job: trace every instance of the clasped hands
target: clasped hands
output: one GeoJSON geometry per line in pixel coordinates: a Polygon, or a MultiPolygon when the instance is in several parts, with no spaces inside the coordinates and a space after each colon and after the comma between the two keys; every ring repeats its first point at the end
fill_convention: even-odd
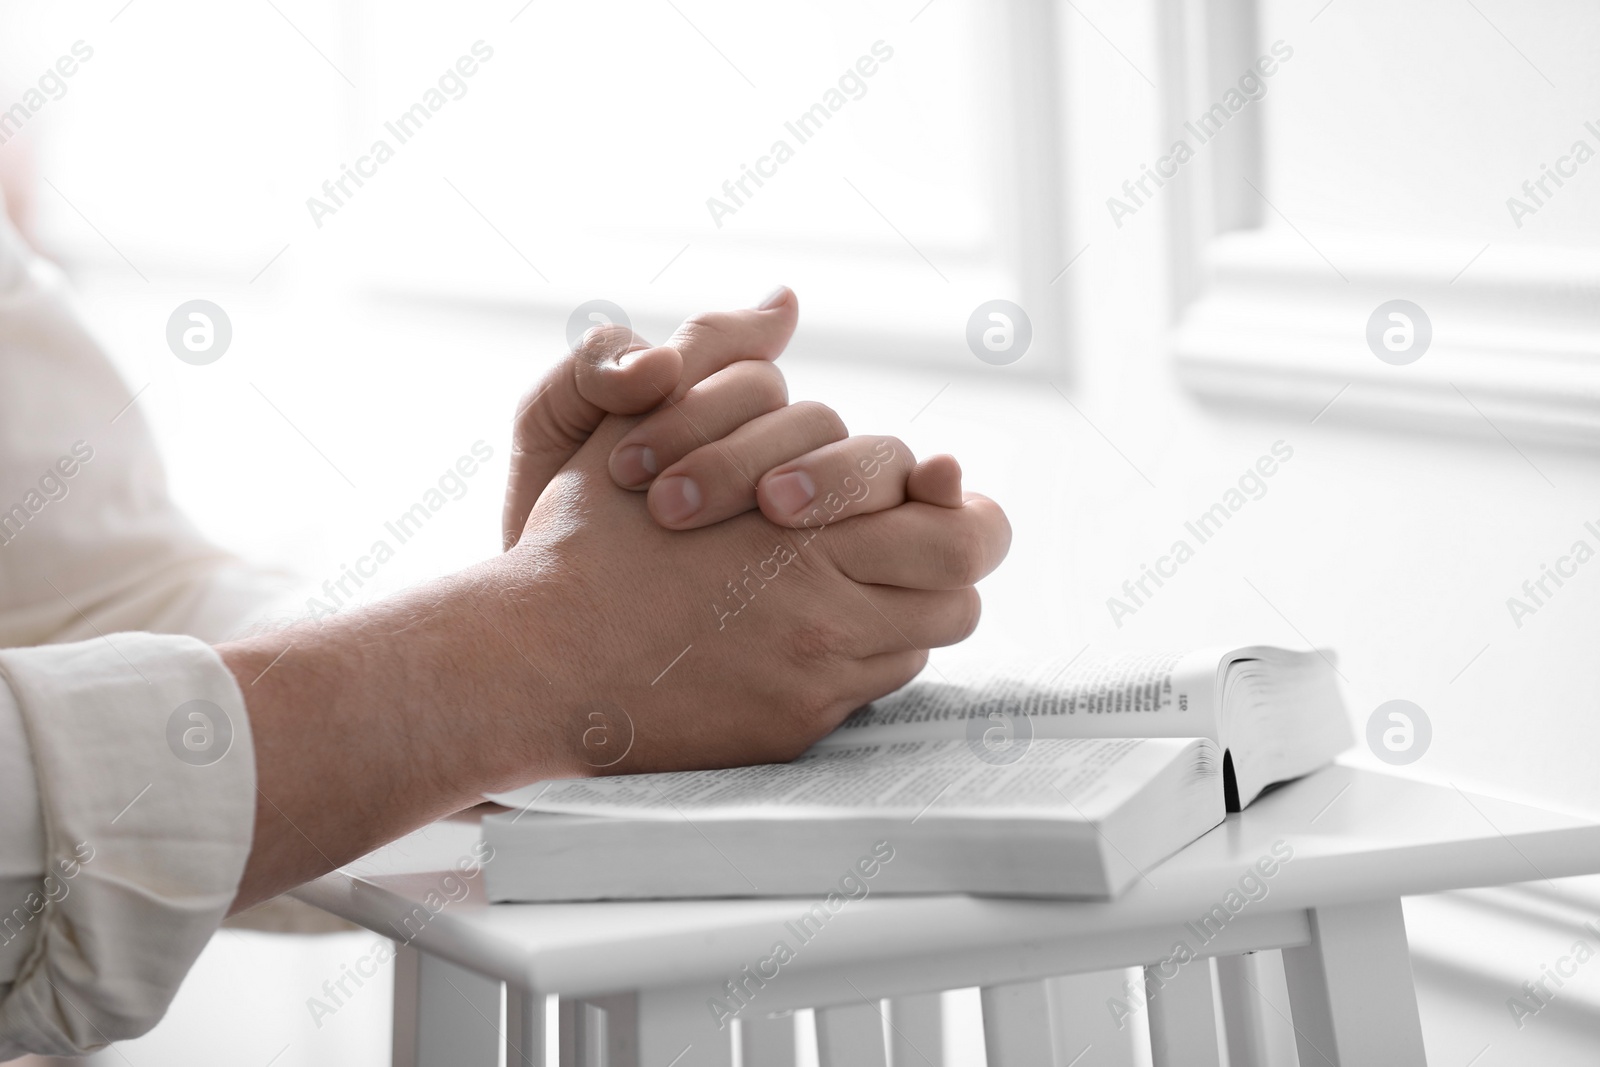
{"type": "Polygon", "coordinates": [[[819,402],[789,403],[784,378],[774,363],[795,330],[799,301],[785,288],[754,309],[701,315],[686,322],[666,346],[653,347],[624,327],[597,328],[529,394],[516,421],[505,520],[509,567],[519,578],[505,592],[509,602],[530,603],[519,590],[560,597],[562,615],[583,638],[561,642],[587,688],[572,695],[573,706],[605,704],[626,713],[634,733],[629,755],[613,766],[581,747],[589,716],[551,753],[569,774],[681,769],[785,760],[797,755],[859,705],[904,685],[922,668],[930,648],[957,643],[973,632],[980,612],[975,583],[1003,559],[1011,536],[1004,514],[989,498],[962,492],[960,467],[950,455],[917,461],[903,441],[885,436],[850,436],[838,414],[819,402]]]}
{"type": "Polygon", "coordinates": [[[1010,545],[1010,525],[994,501],[962,490],[960,468],[949,455],[919,461],[893,436],[850,436],[838,415],[822,403],[791,403],[774,362],[794,333],[799,301],[782,288],[756,308],[691,317],[665,346],[652,346],[624,327],[596,327],[521,400],[514,423],[502,555],[359,610],[218,648],[247,698],[256,753],[259,803],[255,844],[235,908],[270,896],[489,793],[549,778],[732,766],[792,759],[833,728],[855,707],[899,688],[920,671],[930,649],[962,641],[979,621],[978,581],[1000,563],[1010,545]],[[594,745],[596,715],[616,732],[594,745]]]}

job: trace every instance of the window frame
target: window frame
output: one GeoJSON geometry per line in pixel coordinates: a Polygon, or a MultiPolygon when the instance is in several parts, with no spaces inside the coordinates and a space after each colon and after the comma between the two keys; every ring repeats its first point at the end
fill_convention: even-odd
{"type": "MultiPolygon", "coordinates": [[[[858,320],[847,323],[814,317],[804,320],[802,334],[793,347],[834,359],[930,369],[1005,372],[1060,381],[1069,380],[1075,332],[1069,327],[1077,301],[1067,207],[1067,103],[1063,76],[1068,31],[1056,2],[1001,0],[983,10],[989,30],[980,41],[982,76],[997,90],[987,96],[982,127],[972,131],[973,151],[986,153],[1000,210],[992,277],[983,279],[992,297],[1012,300],[1027,312],[1033,333],[1028,354],[1013,365],[998,368],[976,362],[961,328],[972,309],[959,308],[959,323],[950,315],[898,314],[867,306],[858,320]]],[[[378,277],[368,286],[380,295],[460,307],[492,307],[510,312],[562,318],[594,294],[553,285],[483,293],[424,290],[395,277],[378,277]]],[[[664,338],[693,310],[665,300],[631,302],[627,309],[633,327],[648,336],[664,338]]],[[[884,268],[885,288],[891,292],[938,284],[923,261],[908,254],[904,264],[884,268]]],[[[859,253],[850,242],[839,242],[826,253],[843,261],[859,253]]],[[[918,311],[942,304],[932,296],[918,311]]]]}

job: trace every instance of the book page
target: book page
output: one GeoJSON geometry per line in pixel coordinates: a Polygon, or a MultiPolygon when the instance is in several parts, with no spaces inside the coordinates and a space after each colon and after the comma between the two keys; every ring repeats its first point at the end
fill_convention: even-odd
{"type": "Polygon", "coordinates": [[[945,678],[930,674],[860,709],[814,748],[818,750],[904,739],[964,740],[1001,758],[1014,747],[1049,738],[1127,737],[1206,737],[1218,741],[1218,691],[1220,649],[1187,653],[1138,653],[1066,663],[1049,661],[1024,668],[945,670],[945,678]]]}
{"type": "Polygon", "coordinates": [[[1097,820],[1132,796],[1175,758],[1189,758],[1201,764],[1212,748],[1184,757],[1193,740],[1054,740],[1033,743],[1025,757],[1009,764],[977,759],[963,741],[912,741],[809,752],[790,763],[671,774],[652,774],[555,781],[526,807],[531,811],[663,819],[795,818],[810,813],[822,816],[847,814],[914,819],[926,815],[1045,815],[1075,820],[1097,820]]]}

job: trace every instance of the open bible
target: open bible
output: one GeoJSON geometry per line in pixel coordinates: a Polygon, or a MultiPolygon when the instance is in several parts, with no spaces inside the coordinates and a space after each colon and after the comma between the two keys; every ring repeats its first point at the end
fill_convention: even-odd
{"type": "Polygon", "coordinates": [[[495,798],[519,810],[487,816],[482,827],[495,859],[484,868],[490,900],[534,901],[796,895],[865,892],[967,892],[1022,896],[1109,898],[1270,786],[1316,770],[1353,742],[1328,653],[1252,647],[1175,654],[1140,654],[1037,665],[1027,670],[934,674],[860,709],[807,753],[787,764],[547,782],[495,798]]]}

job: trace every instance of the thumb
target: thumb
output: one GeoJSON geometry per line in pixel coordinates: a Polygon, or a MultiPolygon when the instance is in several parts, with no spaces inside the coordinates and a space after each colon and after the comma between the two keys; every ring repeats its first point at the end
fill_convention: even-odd
{"type": "Polygon", "coordinates": [[[508,481],[502,524],[504,548],[514,547],[543,488],[589,438],[607,414],[633,415],[652,409],[677,387],[684,361],[676,348],[651,346],[625,326],[609,325],[590,329],[575,348],[550,369],[521,399],[513,423],[508,481]]]}

